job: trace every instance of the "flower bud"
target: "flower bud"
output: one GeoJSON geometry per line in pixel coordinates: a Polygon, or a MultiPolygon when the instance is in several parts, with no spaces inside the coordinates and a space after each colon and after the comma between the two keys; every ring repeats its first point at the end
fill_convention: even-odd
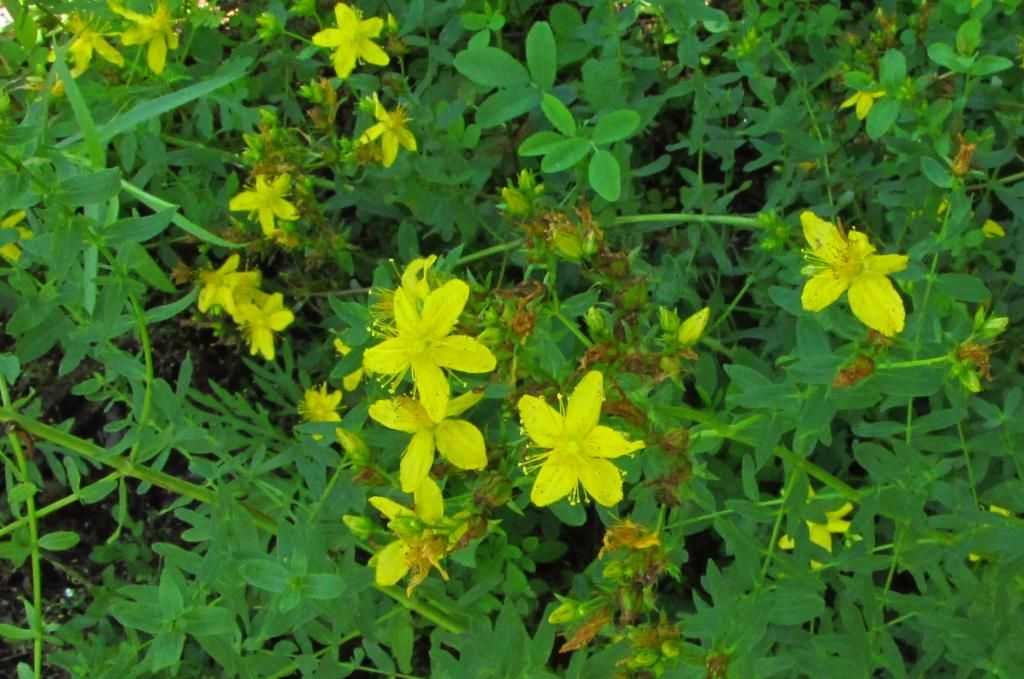
{"type": "Polygon", "coordinates": [[[1006,233],[1002,226],[997,222],[991,219],[986,219],[981,228],[982,232],[986,238],[992,239],[1005,237],[1006,233]]]}
{"type": "Polygon", "coordinates": [[[567,259],[575,261],[581,259],[584,253],[584,245],[583,241],[575,231],[565,231],[559,230],[554,232],[551,238],[551,248],[558,254],[567,259]]]}
{"type": "Polygon", "coordinates": [[[563,624],[574,620],[577,616],[577,612],[578,608],[576,603],[570,600],[565,600],[547,618],[549,624],[563,624]]]}
{"type": "Polygon", "coordinates": [[[623,308],[630,311],[637,310],[644,306],[647,302],[648,298],[648,291],[646,283],[642,282],[636,282],[626,289],[622,297],[622,304],[623,308]]]}
{"type": "Polygon", "coordinates": [[[692,347],[699,341],[707,325],[710,315],[710,307],[705,307],[692,315],[683,322],[679,329],[677,337],[679,344],[684,347],[692,347]]]}
{"type": "Polygon", "coordinates": [[[605,317],[602,311],[595,306],[591,306],[587,311],[585,315],[585,321],[592,336],[596,337],[605,333],[607,329],[607,325],[605,317]]]}
{"type": "Polygon", "coordinates": [[[366,464],[369,459],[369,451],[364,441],[359,436],[340,427],[335,429],[336,438],[347,456],[349,456],[356,465],[361,466],[366,464]]]}
{"type": "Polygon", "coordinates": [[[674,333],[678,330],[681,321],[676,310],[664,307],[659,307],[659,323],[662,330],[667,333],[674,333]]]}
{"type": "Polygon", "coordinates": [[[365,517],[356,515],[344,515],[341,520],[355,536],[362,540],[367,540],[374,530],[374,523],[365,517]]]}
{"type": "Polygon", "coordinates": [[[264,12],[257,17],[258,35],[261,41],[268,42],[283,32],[283,26],[275,14],[268,12],[264,12]]]}

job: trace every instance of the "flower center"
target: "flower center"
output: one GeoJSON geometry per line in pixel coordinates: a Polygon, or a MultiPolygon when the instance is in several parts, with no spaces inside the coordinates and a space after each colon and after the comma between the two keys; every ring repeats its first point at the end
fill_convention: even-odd
{"type": "Polygon", "coordinates": [[[427,347],[427,341],[423,339],[416,339],[412,344],[412,353],[415,355],[421,355],[426,351],[427,347]]]}
{"type": "Polygon", "coordinates": [[[571,440],[565,444],[565,452],[570,455],[579,455],[581,451],[581,447],[579,443],[575,440],[571,440]]]}

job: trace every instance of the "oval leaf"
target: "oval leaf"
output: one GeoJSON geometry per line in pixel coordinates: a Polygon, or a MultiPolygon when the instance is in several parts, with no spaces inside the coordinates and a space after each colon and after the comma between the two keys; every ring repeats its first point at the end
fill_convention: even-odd
{"type": "Polygon", "coordinates": [[[518,150],[519,155],[527,157],[547,154],[560,143],[567,140],[561,135],[552,131],[541,131],[530,136],[521,144],[518,150]]]}
{"type": "Polygon", "coordinates": [[[571,167],[587,155],[591,148],[590,144],[586,139],[573,138],[562,141],[554,145],[547,153],[542,163],[542,171],[552,173],[562,171],[571,167]]]}
{"type": "Polygon", "coordinates": [[[635,111],[627,109],[620,109],[607,114],[598,121],[592,133],[592,141],[596,144],[609,144],[628,137],[636,130],[640,123],[641,119],[640,115],[635,111]]]}
{"type": "Polygon", "coordinates": [[[545,90],[553,87],[556,75],[556,45],[551,27],[547,22],[538,22],[533,25],[526,38],[526,55],[529,72],[534,84],[538,87],[545,90]]]}
{"type": "Polygon", "coordinates": [[[526,68],[513,57],[500,49],[492,47],[482,47],[474,49],[466,50],[456,55],[454,63],[457,70],[472,81],[488,87],[514,87],[528,84],[530,80],[526,68]]]}
{"type": "Polygon", "coordinates": [[[621,194],[621,187],[620,168],[617,160],[608,150],[598,150],[591,159],[588,170],[588,177],[590,185],[601,197],[610,202],[617,201],[621,194]]]}
{"type": "Polygon", "coordinates": [[[576,125],[571,112],[562,102],[551,94],[545,93],[541,101],[541,108],[547,118],[555,128],[565,135],[570,137],[575,135],[576,131],[576,125]]]}
{"type": "Polygon", "coordinates": [[[39,540],[39,546],[44,549],[51,551],[62,551],[74,547],[81,540],[77,533],[70,531],[56,531],[42,536],[39,540]]]}
{"type": "Polygon", "coordinates": [[[483,128],[489,128],[494,127],[533,110],[539,101],[539,93],[534,87],[521,87],[510,89],[500,90],[490,95],[478,106],[475,119],[478,125],[483,128]]]}

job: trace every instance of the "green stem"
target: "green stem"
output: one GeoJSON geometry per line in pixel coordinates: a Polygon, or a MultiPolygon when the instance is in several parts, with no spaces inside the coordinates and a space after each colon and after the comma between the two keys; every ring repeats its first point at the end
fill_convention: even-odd
{"type": "MultiPolygon", "coordinates": [[[[38,518],[36,511],[35,493],[39,490],[34,488],[32,493],[27,496],[25,500],[30,544],[30,563],[32,582],[33,616],[31,622],[33,633],[33,666],[34,678],[39,679],[42,675],[43,621],[42,610],[41,553],[40,555],[38,518]]],[[[17,462],[18,476],[21,483],[32,484],[26,457],[16,433],[9,429],[7,436],[17,462]]],[[[6,379],[0,376],[0,395],[5,409],[11,405],[10,394],[6,379]]]]}
{"type": "Polygon", "coordinates": [[[593,341],[584,335],[576,323],[565,317],[561,310],[557,310],[551,315],[558,320],[588,349],[593,347],[593,341]]]}
{"type": "Polygon", "coordinates": [[[899,369],[931,365],[947,362],[951,360],[950,355],[943,355],[924,359],[888,363],[884,363],[876,365],[876,370],[895,369],[899,369]]]}
{"type": "Polygon", "coordinates": [[[625,216],[618,217],[613,220],[614,225],[639,224],[655,224],[634,230],[640,232],[657,230],[685,223],[713,223],[754,228],[759,228],[761,223],[757,217],[751,217],[735,215],[712,215],[692,213],[661,213],[656,214],[625,216]]]}
{"type": "MultiPolygon", "coordinates": [[[[81,501],[84,493],[90,489],[117,479],[122,476],[117,472],[112,472],[101,479],[84,487],[75,492],[37,510],[35,514],[37,519],[41,519],[71,504],[81,501]]],[[[27,517],[22,517],[0,528],[0,538],[4,537],[22,528],[29,521],[27,517]]]]}
{"type": "Polygon", "coordinates": [[[516,240],[500,244],[463,256],[456,261],[456,266],[462,266],[475,261],[488,257],[492,255],[507,252],[518,248],[524,243],[521,238],[516,240]]]}

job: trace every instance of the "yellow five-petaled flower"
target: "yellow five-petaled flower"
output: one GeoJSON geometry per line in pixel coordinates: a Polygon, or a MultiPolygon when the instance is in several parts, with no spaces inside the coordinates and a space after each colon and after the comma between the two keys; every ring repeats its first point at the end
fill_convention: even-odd
{"type": "MultiPolygon", "coordinates": [[[[846,502],[838,509],[825,512],[826,523],[806,522],[809,534],[810,541],[831,553],[832,549],[832,534],[842,534],[848,532],[852,522],[844,519],[854,508],[851,503],[846,502]]],[[[795,541],[787,534],[780,538],[778,544],[780,548],[789,550],[795,548],[795,541]]],[[[813,570],[821,569],[822,564],[814,559],[810,561],[813,570]]],[[[814,490],[809,488],[809,497],[814,498],[814,490]]]]}
{"type": "Polygon", "coordinates": [[[235,321],[241,325],[249,340],[251,355],[261,354],[266,360],[273,360],[275,356],[274,333],[282,331],[294,321],[294,314],[283,306],[283,296],[280,292],[269,295],[258,295],[252,302],[238,304],[234,316],[235,321]]]}
{"type": "Polygon", "coordinates": [[[801,223],[809,248],[805,253],[810,261],[803,269],[803,274],[812,276],[805,284],[801,297],[802,306],[807,311],[818,312],[835,302],[844,292],[848,292],[849,303],[855,316],[867,326],[886,336],[892,336],[904,330],[905,310],[902,300],[887,275],[906,269],[908,258],[904,254],[877,255],[863,232],[853,231],[845,234],[833,224],[822,219],[809,211],[801,213],[801,223]]]}
{"type": "Polygon", "coordinates": [[[240,292],[257,288],[260,284],[261,275],[259,271],[237,271],[240,263],[240,256],[236,254],[229,256],[219,269],[202,271],[199,275],[202,286],[198,299],[198,308],[200,312],[206,312],[212,307],[221,307],[234,317],[236,310],[236,302],[240,292]]]}
{"type": "Polygon", "coordinates": [[[407,397],[376,401],[369,408],[369,416],[386,427],[414,435],[402,455],[399,474],[402,492],[414,492],[427,477],[434,460],[435,449],[441,453],[447,460],[460,469],[479,470],[485,468],[487,461],[483,436],[477,427],[466,420],[456,418],[478,402],[483,397],[483,392],[473,391],[449,400],[443,419],[434,421],[419,402],[407,397]]]}
{"type": "Polygon", "coordinates": [[[840,106],[841,109],[851,107],[855,107],[855,115],[860,120],[864,120],[870,112],[876,100],[884,96],[886,91],[879,90],[877,91],[860,91],[856,92],[844,101],[840,106]]]}
{"type": "Polygon", "coordinates": [[[123,66],[124,60],[122,56],[104,37],[99,28],[92,25],[78,12],[74,12],[67,18],[67,27],[74,37],[68,49],[72,56],[74,66],[71,72],[72,77],[76,78],[86,71],[92,60],[95,51],[107,61],[117,66],[123,66]]]}
{"type": "Polygon", "coordinates": [[[256,185],[254,189],[241,192],[230,200],[228,208],[232,211],[241,211],[256,212],[264,235],[270,237],[277,235],[278,229],[275,222],[275,218],[288,221],[296,220],[298,216],[295,206],[285,198],[290,190],[290,175],[282,174],[269,183],[264,176],[256,176],[256,185]]]}
{"type": "Polygon", "coordinates": [[[394,111],[388,112],[375,94],[373,95],[374,115],[377,122],[365,131],[360,139],[360,143],[371,143],[379,138],[382,151],[382,164],[385,168],[391,166],[397,157],[399,145],[410,151],[417,151],[417,144],[415,138],[406,126],[409,120],[403,106],[398,106],[394,111]]]}
{"type": "Polygon", "coordinates": [[[340,3],[335,5],[336,27],[322,30],[313,35],[312,41],[315,46],[333,48],[332,61],[338,77],[344,80],[350,75],[358,60],[381,66],[389,64],[389,56],[372,40],[379,35],[384,25],[383,19],[375,17],[363,21],[358,11],[345,4],[340,3]]]}
{"type": "Polygon", "coordinates": [[[391,336],[364,353],[364,368],[368,371],[392,376],[400,381],[411,368],[414,383],[424,409],[433,422],[440,422],[445,418],[450,394],[450,388],[443,369],[472,373],[486,373],[494,369],[497,361],[489,349],[472,337],[451,334],[467,302],[470,290],[464,281],[452,280],[427,294],[421,305],[401,287],[393,292],[393,309],[394,327],[386,330],[391,336]]]}
{"type": "Polygon", "coordinates": [[[546,506],[565,496],[575,503],[579,498],[579,485],[602,506],[616,505],[623,497],[622,472],[609,460],[640,450],[646,444],[642,441],[630,441],[614,429],[598,424],[604,396],[602,372],[590,371],[580,382],[570,396],[564,415],[539,398],[529,395],[519,398],[518,407],[522,424],[527,434],[538,447],[551,449],[527,458],[526,467],[541,466],[531,493],[531,501],[538,506],[546,506]]]}
{"type": "Polygon", "coordinates": [[[152,15],[146,15],[127,9],[117,0],[109,0],[110,7],[116,13],[132,21],[135,25],[121,34],[121,41],[126,46],[148,44],[147,53],[147,64],[152,72],[159,75],[165,69],[167,50],[178,48],[179,38],[174,29],[175,21],[166,3],[162,0],[158,3],[152,15]]]}

